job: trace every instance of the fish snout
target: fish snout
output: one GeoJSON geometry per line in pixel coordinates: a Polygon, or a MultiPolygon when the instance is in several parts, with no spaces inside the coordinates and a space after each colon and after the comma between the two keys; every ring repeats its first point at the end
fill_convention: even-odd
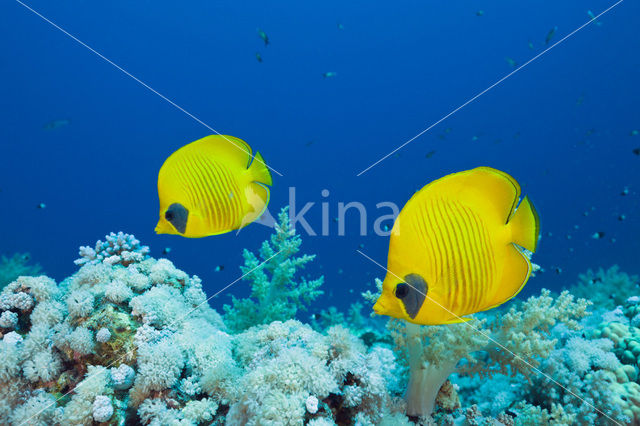
{"type": "Polygon", "coordinates": [[[169,232],[165,223],[161,220],[159,220],[155,228],[155,233],[158,234],[165,234],[169,233],[169,232]]]}
{"type": "Polygon", "coordinates": [[[388,309],[384,304],[381,299],[380,297],[376,302],[373,307],[374,312],[378,315],[386,315],[388,311],[388,309]]]}

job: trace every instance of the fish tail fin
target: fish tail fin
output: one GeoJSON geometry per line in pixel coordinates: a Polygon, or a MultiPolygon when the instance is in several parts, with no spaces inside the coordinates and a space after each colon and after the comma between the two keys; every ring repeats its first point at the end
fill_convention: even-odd
{"type": "Polygon", "coordinates": [[[536,252],[540,228],[539,217],[535,208],[528,197],[524,197],[524,198],[511,218],[508,222],[512,230],[513,242],[526,249],[532,252],[536,252]]]}
{"type": "Polygon", "coordinates": [[[272,177],[267,165],[262,156],[258,151],[256,153],[249,167],[249,170],[251,174],[253,181],[261,184],[271,186],[272,184],[272,177]]]}

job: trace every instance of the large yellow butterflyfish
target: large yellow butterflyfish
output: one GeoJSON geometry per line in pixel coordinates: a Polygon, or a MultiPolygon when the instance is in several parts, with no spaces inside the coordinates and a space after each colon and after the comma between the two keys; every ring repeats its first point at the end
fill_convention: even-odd
{"type": "Polygon", "coordinates": [[[535,253],[539,234],[539,218],[530,200],[526,196],[519,205],[520,187],[516,180],[506,173],[489,167],[481,167],[449,175],[432,182],[413,195],[403,208],[394,224],[390,239],[387,274],[384,280],[382,293],[373,308],[377,314],[387,315],[419,324],[437,325],[465,321],[464,316],[496,307],[518,294],[528,280],[532,269],[530,261],[523,248],[535,253]]]}
{"type": "Polygon", "coordinates": [[[158,179],[158,192],[160,204],[160,217],[155,230],[157,234],[174,234],[194,238],[220,234],[243,227],[260,217],[267,207],[270,195],[269,187],[272,183],[271,175],[260,153],[252,154],[251,146],[237,137],[222,135],[211,135],[193,142],[179,149],[169,156],[160,169],[158,179]]]}

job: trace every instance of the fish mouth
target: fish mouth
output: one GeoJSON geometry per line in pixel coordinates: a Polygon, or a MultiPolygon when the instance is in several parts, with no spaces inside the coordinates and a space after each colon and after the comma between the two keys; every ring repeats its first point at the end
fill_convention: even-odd
{"type": "Polygon", "coordinates": [[[373,311],[378,315],[386,315],[386,314],[388,311],[386,307],[382,304],[380,300],[379,300],[374,304],[373,309],[373,311]]]}
{"type": "Polygon", "coordinates": [[[162,221],[159,221],[156,226],[154,230],[156,234],[165,234],[167,233],[166,228],[161,222],[162,221]]]}

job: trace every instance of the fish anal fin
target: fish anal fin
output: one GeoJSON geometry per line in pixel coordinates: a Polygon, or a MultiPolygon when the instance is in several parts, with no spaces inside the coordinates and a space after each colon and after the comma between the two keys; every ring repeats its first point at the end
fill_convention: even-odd
{"type": "Polygon", "coordinates": [[[442,322],[442,324],[450,324],[465,323],[470,321],[474,319],[475,318],[469,317],[456,317],[447,321],[442,322]]]}

